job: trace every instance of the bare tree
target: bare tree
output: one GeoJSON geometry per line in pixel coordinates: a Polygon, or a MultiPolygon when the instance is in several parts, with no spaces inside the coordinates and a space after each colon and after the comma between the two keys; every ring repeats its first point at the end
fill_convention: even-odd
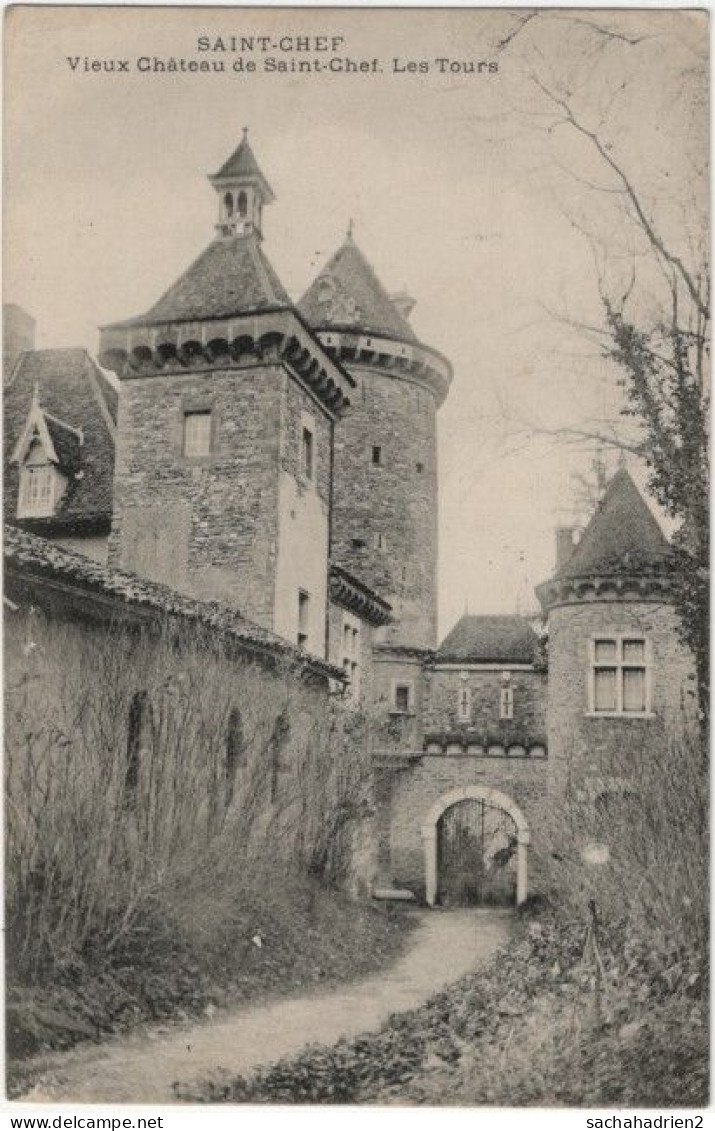
{"type": "Polygon", "coordinates": [[[708,456],[709,406],[710,295],[707,220],[706,113],[707,65],[705,24],[688,12],[665,25],[656,13],[585,14],[549,10],[515,16],[497,44],[501,50],[519,51],[530,98],[514,112],[543,142],[543,164],[572,189],[562,211],[572,230],[590,246],[601,307],[600,321],[568,313],[557,315],[563,325],[585,336],[609,365],[619,392],[615,416],[557,425],[521,420],[522,427],[566,441],[617,448],[645,462],[650,491],[677,526],[674,539],[677,603],[684,639],[695,653],[701,717],[707,722],[709,697],[709,463],[708,456]],[[629,99],[657,51],[670,50],[678,39],[671,70],[672,97],[680,101],[678,146],[663,145],[654,122],[652,136],[637,138],[650,124],[634,121],[629,99]],[[649,153],[648,174],[644,172],[643,152],[649,153]],[[562,36],[557,42],[552,32],[557,22],[562,36]]]}

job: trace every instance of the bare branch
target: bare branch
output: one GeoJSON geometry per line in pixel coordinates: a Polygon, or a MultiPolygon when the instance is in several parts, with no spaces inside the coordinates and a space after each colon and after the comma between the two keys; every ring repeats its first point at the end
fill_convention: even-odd
{"type": "Polygon", "coordinates": [[[684,283],[693,302],[702,313],[707,313],[707,308],[694,278],[679,256],[668,247],[645,212],[644,207],[631,181],[621,166],[611,155],[606,144],[575,115],[569,102],[547,87],[536,75],[532,75],[532,80],[547,98],[562,111],[563,117],[561,123],[569,125],[572,129],[588,140],[604,162],[609,167],[620,182],[626,195],[630,201],[640,226],[657,254],[675,269],[684,283]]]}

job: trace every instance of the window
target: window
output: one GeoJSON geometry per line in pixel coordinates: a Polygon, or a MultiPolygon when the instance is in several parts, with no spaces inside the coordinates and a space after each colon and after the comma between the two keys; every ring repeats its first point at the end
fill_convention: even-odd
{"type": "Polygon", "coordinates": [[[146,752],[150,742],[152,724],[151,713],[151,708],[146,691],[141,691],[134,694],[129,707],[127,733],[127,743],[124,784],[125,792],[129,794],[134,793],[138,787],[142,757],[146,752]]]}
{"type": "Polygon", "coordinates": [[[49,463],[44,465],[24,466],[21,471],[20,478],[20,488],[18,512],[19,517],[34,515],[45,516],[52,514],[54,509],[54,482],[55,472],[53,467],[49,463]]]}
{"type": "Polygon", "coordinates": [[[597,638],[592,643],[591,709],[594,714],[643,714],[649,712],[646,648],[646,639],[634,637],[597,638]]]}
{"type": "Polygon", "coordinates": [[[207,410],[186,412],[184,416],[183,443],[183,455],[190,457],[197,457],[209,454],[211,450],[211,412],[207,410]]]}
{"type": "Polygon", "coordinates": [[[410,684],[396,684],[394,688],[394,708],[396,712],[403,713],[409,713],[411,709],[411,693],[412,689],[410,684]]]}
{"type": "Polygon", "coordinates": [[[507,720],[513,719],[514,711],[514,702],[513,689],[508,686],[500,688],[500,719],[507,720]]]}
{"type": "Polygon", "coordinates": [[[55,505],[62,492],[64,478],[48,460],[45,450],[39,438],[35,438],[31,443],[21,465],[17,511],[18,517],[47,517],[54,513],[55,505]]]}
{"type": "Polygon", "coordinates": [[[459,721],[464,722],[469,722],[471,718],[471,689],[466,686],[462,686],[459,690],[458,713],[459,721]]]}
{"type": "Polygon", "coordinates": [[[228,218],[232,217],[233,211],[233,198],[231,192],[226,192],[224,199],[224,204],[226,216],[228,218]]]}
{"type": "Polygon", "coordinates": [[[238,196],[237,208],[238,214],[241,218],[245,218],[247,215],[248,207],[247,200],[247,196],[245,192],[241,191],[238,196]]]}
{"type": "Polygon", "coordinates": [[[313,438],[313,434],[310,428],[303,426],[302,433],[302,443],[301,470],[304,477],[310,481],[313,477],[314,461],[313,438]]]}
{"type": "Polygon", "coordinates": [[[381,533],[376,533],[375,535],[374,542],[375,548],[381,550],[387,550],[387,539],[385,535],[381,533]]]}
{"type": "Polygon", "coordinates": [[[382,466],[382,448],[379,446],[372,446],[372,464],[375,466],[382,466]]]}
{"type": "Polygon", "coordinates": [[[418,474],[422,474],[424,470],[424,463],[420,461],[416,461],[416,471],[418,474]]]}
{"type": "Polygon", "coordinates": [[[343,643],[342,664],[344,672],[349,682],[349,688],[350,694],[353,699],[359,698],[359,628],[345,618],[343,625],[343,643]]]}
{"type": "Polygon", "coordinates": [[[245,763],[245,746],[242,716],[240,709],[233,707],[229,714],[226,737],[225,762],[226,805],[229,805],[232,800],[238,768],[245,763]]]}
{"type": "Polygon", "coordinates": [[[298,594],[298,625],[297,642],[299,648],[306,648],[308,643],[309,629],[310,603],[310,596],[308,592],[300,590],[298,594]]]}

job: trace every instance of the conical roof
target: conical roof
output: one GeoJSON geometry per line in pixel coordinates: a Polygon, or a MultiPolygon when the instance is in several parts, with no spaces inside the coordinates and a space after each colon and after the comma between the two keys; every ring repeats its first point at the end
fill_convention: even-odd
{"type": "Polygon", "coordinates": [[[626,469],[620,469],[610,481],[603,498],[572,554],[557,571],[555,578],[572,578],[595,575],[631,574],[665,565],[671,555],[671,549],[659,525],[626,469]]]}
{"type": "Polygon", "coordinates": [[[369,263],[352,238],[348,237],[298,303],[298,309],[308,323],[315,329],[354,329],[416,343],[418,339],[409,323],[399,312],[369,263]]]}
{"type": "Polygon", "coordinates": [[[247,136],[248,131],[244,128],[242,139],[237,147],[216,174],[212,174],[211,180],[258,180],[262,188],[265,202],[271,202],[274,198],[273,192],[257,162],[247,136]]]}
{"type": "Polygon", "coordinates": [[[290,299],[275,271],[262,250],[260,239],[254,231],[245,235],[217,238],[210,244],[147,313],[122,324],[127,325],[145,325],[159,322],[196,321],[206,318],[226,317],[275,309],[292,308],[290,299]]]}

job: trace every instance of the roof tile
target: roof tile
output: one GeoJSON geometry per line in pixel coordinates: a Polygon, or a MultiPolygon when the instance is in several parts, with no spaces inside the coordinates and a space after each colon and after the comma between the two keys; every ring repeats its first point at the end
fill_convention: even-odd
{"type": "Polygon", "coordinates": [[[596,574],[609,575],[628,573],[661,566],[671,557],[672,551],[660,527],[627,470],[621,468],[611,480],[602,500],[573,552],[556,573],[555,578],[574,578],[596,574]]]}
{"type": "Polygon", "coordinates": [[[84,441],[81,450],[81,478],[71,478],[66,492],[57,507],[57,519],[66,520],[69,525],[79,520],[102,520],[108,524],[111,519],[114,464],[114,436],[108,420],[116,417],[116,392],[84,349],[50,349],[23,353],[4,392],[4,507],[6,517],[13,518],[16,513],[19,469],[9,462],[13,448],[24,427],[32,403],[35,386],[43,410],[65,424],[82,431],[84,441]]]}
{"type": "Polygon", "coordinates": [[[292,308],[292,303],[274,269],[263,252],[257,234],[252,232],[245,235],[215,238],[184,273],[145,314],[115,325],[128,327],[175,321],[196,321],[206,318],[227,317],[273,309],[292,308]]]}
{"type": "Polygon", "coordinates": [[[484,663],[532,663],[536,658],[539,642],[536,634],[527,619],[518,615],[471,615],[465,614],[457,623],[443,641],[434,657],[438,661],[446,661],[484,663]]]}
{"type": "Polygon", "coordinates": [[[331,677],[343,679],[343,672],[319,658],[301,653],[281,638],[247,619],[234,609],[214,601],[202,601],[178,592],[163,584],[151,581],[129,572],[110,568],[82,555],[71,552],[46,539],[27,532],[14,525],[6,524],[4,531],[3,548],[6,567],[15,567],[25,576],[59,578],[80,588],[115,598],[119,603],[195,621],[222,632],[239,642],[299,660],[331,677]]]}
{"type": "Polygon", "coordinates": [[[298,310],[314,329],[340,328],[358,330],[416,343],[418,339],[409,323],[400,313],[370,265],[351,237],[347,238],[298,303],[298,310]]]}

